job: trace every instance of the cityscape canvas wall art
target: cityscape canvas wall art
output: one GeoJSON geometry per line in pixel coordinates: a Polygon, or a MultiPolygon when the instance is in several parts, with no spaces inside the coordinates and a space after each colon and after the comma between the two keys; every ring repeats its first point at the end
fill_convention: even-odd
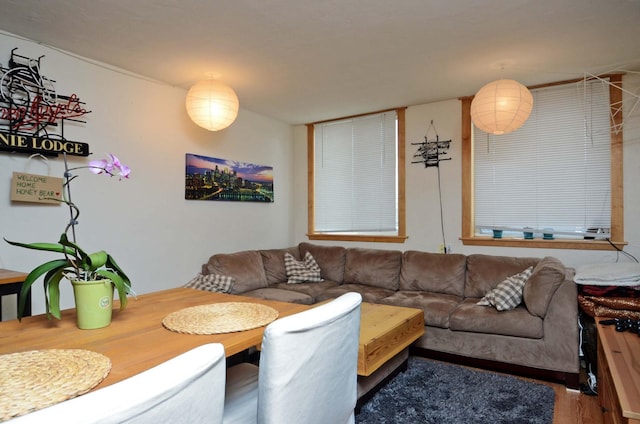
{"type": "Polygon", "coordinates": [[[273,168],[269,166],[259,165],[186,153],[185,199],[190,200],[233,201],[262,202],[274,202],[273,181],[273,168]]]}

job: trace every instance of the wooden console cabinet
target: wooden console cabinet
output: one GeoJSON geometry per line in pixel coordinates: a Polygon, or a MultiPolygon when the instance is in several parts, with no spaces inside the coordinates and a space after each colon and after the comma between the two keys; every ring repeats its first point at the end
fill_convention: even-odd
{"type": "Polygon", "coordinates": [[[598,323],[601,319],[597,318],[598,348],[597,358],[598,364],[598,376],[597,383],[598,399],[603,411],[604,424],[640,424],[640,338],[637,334],[629,332],[617,332],[614,326],[604,326],[598,323]]]}

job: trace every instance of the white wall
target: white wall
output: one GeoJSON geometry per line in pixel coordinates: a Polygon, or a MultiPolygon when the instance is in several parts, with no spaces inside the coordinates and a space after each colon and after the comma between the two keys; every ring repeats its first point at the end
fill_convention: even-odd
{"type": "MultiPolygon", "coordinates": [[[[444,240],[451,245],[453,253],[479,253],[500,255],[541,257],[549,255],[557,257],[568,266],[576,267],[586,263],[603,262],[616,262],[618,255],[612,251],[597,251],[470,246],[464,246],[459,239],[461,232],[461,105],[458,99],[408,107],[406,114],[406,167],[407,182],[406,186],[407,232],[409,238],[403,244],[391,243],[369,243],[317,241],[313,243],[405,250],[413,249],[438,253],[439,246],[443,241],[441,222],[444,226],[444,240]],[[432,120],[441,140],[452,140],[449,156],[452,160],[440,162],[440,182],[442,189],[442,222],[441,217],[438,184],[438,168],[411,163],[418,146],[412,145],[423,141],[432,120]]],[[[640,180],[640,111],[639,105],[625,122],[624,153],[625,219],[625,236],[629,244],[625,250],[640,259],[640,223],[637,212],[640,208],[640,192],[637,187],[640,180]]],[[[295,213],[295,232],[297,240],[306,240],[307,225],[306,168],[306,127],[299,126],[294,129],[295,141],[295,192],[306,194],[294,197],[295,213]]],[[[625,84],[636,87],[640,85],[640,76],[625,77],[625,84]]],[[[625,105],[628,110],[637,99],[625,95],[625,105]]],[[[619,261],[630,261],[624,256],[619,254],[619,261]]],[[[436,135],[431,129],[428,134],[430,140],[436,135]]]]}
{"type": "MultiPolygon", "coordinates": [[[[210,132],[198,127],[189,120],[184,107],[185,90],[133,77],[86,62],[37,44],[0,34],[0,62],[6,67],[12,48],[19,47],[18,54],[34,58],[42,56],[42,73],[56,82],[57,92],[64,94],[76,93],[92,112],[86,116],[86,125],[64,125],[67,139],[89,143],[96,159],[112,152],[132,168],[131,180],[121,182],[81,170],[78,179],[72,183],[73,200],[80,208],[78,242],[89,251],[105,250],[112,254],[129,275],[138,294],[179,286],[193,277],[211,254],[245,249],[289,246],[292,240],[292,127],[241,108],[238,118],[232,126],[219,132],[210,132]],[[271,166],[274,170],[275,203],[186,201],[184,197],[185,153],[191,153],[271,166]]],[[[8,189],[13,171],[48,175],[47,165],[39,159],[28,160],[28,155],[0,152],[0,235],[8,239],[25,242],[56,242],[68,221],[67,211],[64,207],[10,202],[8,189]]],[[[0,267],[25,271],[57,255],[22,249],[0,241],[0,267]]],[[[33,290],[34,313],[44,312],[42,285],[38,281],[33,290]]],[[[62,157],[49,159],[50,175],[62,177],[63,167],[62,157]]],[[[68,284],[63,284],[62,307],[73,307],[72,292],[68,284]]],[[[5,313],[11,313],[13,299],[4,299],[5,313]]],[[[71,158],[74,166],[86,164],[87,158],[71,158]]]]}

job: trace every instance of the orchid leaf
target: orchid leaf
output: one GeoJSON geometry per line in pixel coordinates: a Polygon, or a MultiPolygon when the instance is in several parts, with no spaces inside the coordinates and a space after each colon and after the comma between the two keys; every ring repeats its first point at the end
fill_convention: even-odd
{"type": "Polygon", "coordinates": [[[28,249],[48,251],[60,253],[64,253],[72,255],[74,254],[74,250],[62,245],[58,243],[23,243],[11,241],[4,238],[4,240],[8,243],[19,247],[23,247],[28,249]]]}
{"type": "Polygon", "coordinates": [[[96,274],[106,278],[110,279],[113,284],[116,288],[118,292],[118,296],[120,301],[120,310],[124,310],[127,304],[128,299],[127,297],[128,289],[129,287],[121,277],[121,276],[109,270],[102,269],[96,271],[96,274]]]}
{"type": "Polygon", "coordinates": [[[60,302],[60,293],[59,284],[63,276],[63,270],[56,271],[58,272],[48,274],[48,283],[45,283],[45,287],[48,287],[48,292],[50,301],[48,307],[47,314],[50,319],[49,315],[53,315],[56,319],[61,319],[60,302]]]}
{"type": "MultiPolygon", "coordinates": [[[[44,274],[54,271],[58,271],[62,272],[66,267],[70,266],[70,261],[63,259],[57,259],[45,263],[37,267],[30,272],[23,283],[19,297],[18,316],[19,321],[23,317],[26,304],[26,298],[29,290],[35,281],[36,281],[44,274]]],[[[46,295],[46,287],[47,283],[45,278],[45,297],[46,295]]]]}
{"type": "Polygon", "coordinates": [[[100,252],[93,253],[89,255],[90,265],[90,269],[92,270],[96,270],[101,267],[105,266],[106,262],[107,264],[108,254],[104,251],[98,251],[100,252]]]}
{"type": "Polygon", "coordinates": [[[127,291],[128,292],[131,287],[131,283],[129,278],[126,274],[116,262],[114,258],[110,255],[107,255],[107,258],[106,267],[115,271],[122,279],[126,285],[127,291]]]}
{"type": "Polygon", "coordinates": [[[69,247],[71,248],[73,253],[71,254],[76,254],[82,258],[85,258],[89,256],[80,246],[75,243],[68,240],[67,234],[66,233],[62,233],[59,243],[64,246],[69,247]]]}
{"type": "Polygon", "coordinates": [[[62,245],[74,249],[72,254],[76,260],[74,267],[79,274],[79,269],[82,269],[84,271],[91,271],[91,262],[88,254],[78,245],[74,242],[71,242],[68,238],[66,233],[62,233],[59,242],[62,245]]]}

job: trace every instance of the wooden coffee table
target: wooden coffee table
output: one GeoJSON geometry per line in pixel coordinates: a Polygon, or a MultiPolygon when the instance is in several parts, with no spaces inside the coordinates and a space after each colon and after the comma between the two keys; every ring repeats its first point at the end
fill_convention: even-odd
{"type": "MultiPolygon", "coordinates": [[[[420,309],[362,302],[361,307],[361,315],[358,362],[358,406],[372,395],[379,386],[399,371],[406,368],[410,344],[419,338],[424,334],[424,312],[420,309]]],[[[256,349],[260,350],[260,345],[256,345],[256,349]]],[[[327,300],[320,303],[325,303],[331,300],[327,300]]]]}
{"type": "Polygon", "coordinates": [[[424,334],[424,312],[419,309],[378,304],[362,303],[361,308],[361,316],[358,364],[358,399],[362,398],[386,379],[407,363],[409,345],[419,338],[424,334]]]}

